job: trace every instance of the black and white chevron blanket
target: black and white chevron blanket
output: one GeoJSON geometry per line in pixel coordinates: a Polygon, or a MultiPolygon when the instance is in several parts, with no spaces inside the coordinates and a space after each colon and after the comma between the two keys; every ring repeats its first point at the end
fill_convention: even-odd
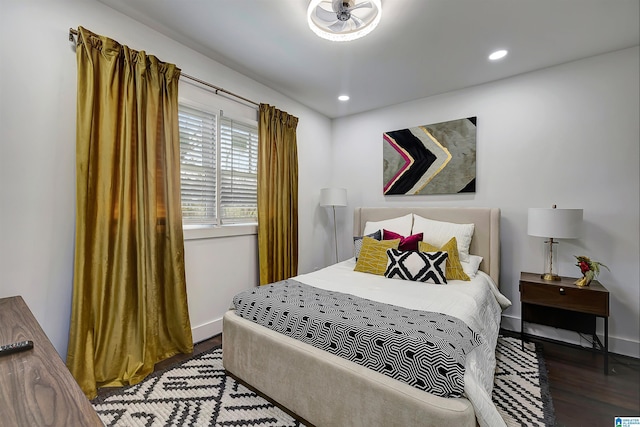
{"type": "Polygon", "coordinates": [[[443,314],[410,309],[381,303],[352,295],[320,289],[290,279],[237,294],[233,300],[236,312],[241,317],[376,371],[420,389],[441,397],[460,397],[463,392],[464,384],[465,356],[481,343],[481,337],[459,319],[443,314]]]}

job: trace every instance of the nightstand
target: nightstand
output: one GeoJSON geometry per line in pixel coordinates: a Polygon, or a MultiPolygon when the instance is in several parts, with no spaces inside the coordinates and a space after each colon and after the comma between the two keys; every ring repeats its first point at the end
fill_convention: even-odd
{"type": "Polygon", "coordinates": [[[521,337],[523,344],[525,337],[524,322],[535,323],[592,335],[594,349],[600,348],[604,355],[604,373],[608,376],[608,327],[609,305],[609,291],[595,279],[588,287],[579,287],[574,284],[576,278],[562,277],[560,281],[544,281],[539,274],[522,272],[520,278],[521,320],[521,337]],[[596,334],[596,317],[604,318],[604,346],[596,334]]]}

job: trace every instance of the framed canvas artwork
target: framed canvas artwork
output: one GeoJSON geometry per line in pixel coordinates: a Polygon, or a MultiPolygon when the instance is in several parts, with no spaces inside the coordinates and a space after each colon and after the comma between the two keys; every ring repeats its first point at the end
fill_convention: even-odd
{"type": "Polygon", "coordinates": [[[474,193],[476,184],[476,116],[461,119],[387,132],[383,133],[383,191],[385,195],[413,195],[474,193]]]}

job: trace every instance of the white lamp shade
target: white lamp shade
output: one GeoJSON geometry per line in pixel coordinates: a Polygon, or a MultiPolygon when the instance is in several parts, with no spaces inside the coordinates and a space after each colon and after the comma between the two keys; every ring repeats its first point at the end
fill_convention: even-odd
{"type": "Polygon", "coordinates": [[[320,206],[347,206],[347,193],[346,189],[342,188],[322,188],[320,196],[320,206]]]}
{"type": "Polygon", "coordinates": [[[528,215],[528,235],[549,238],[563,238],[568,239],[577,238],[581,236],[583,218],[583,209],[577,209],[538,208],[529,208],[528,215]]]}

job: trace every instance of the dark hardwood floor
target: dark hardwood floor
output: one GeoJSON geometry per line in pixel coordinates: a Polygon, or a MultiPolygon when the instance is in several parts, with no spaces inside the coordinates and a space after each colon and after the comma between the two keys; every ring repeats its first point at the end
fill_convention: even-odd
{"type": "MultiPolygon", "coordinates": [[[[640,416],[640,360],[610,353],[609,358],[609,376],[603,373],[604,358],[601,353],[555,341],[529,337],[531,341],[542,345],[544,358],[548,373],[551,394],[555,412],[556,427],[586,427],[613,426],[615,416],[640,416]]],[[[519,333],[500,331],[505,335],[519,337],[519,333]]]]}
{"type": "MultiPolygon", "coordinates": [[[[549,375],[550,388],[555,411],[556,427],[585,427],[614,426],[614,416],[640,416],[640,360],[613,354],[609,358],[609,375],[605,376],[603,370],[603,356],[592,351],[545,340],[531,338],[530,340],[542,344],[545,361],[549,375]]],[[[193,355],[177,355],[156,365],[156,370],[161,370],[221,344],[221,336],[219,335],[195,345],[193,355]]],[[[98,394],[108,393],[111,389],[101,389],[98,394]]],[[[520,336],[505,331],[505,335],[520,336]]]]}
{"type": "Polygon", "coordinates": [[[531,339],[542,344],[544,357],[548,372],[550,387],[556,418],[556,426],[562,427],[585,426],[613,426],[615,416],[640,416],[640,360],[609,353],[609,375],[605,375],[603,371],[604,357],[600,354],[589,350],[549,341],[531,339]]]}

